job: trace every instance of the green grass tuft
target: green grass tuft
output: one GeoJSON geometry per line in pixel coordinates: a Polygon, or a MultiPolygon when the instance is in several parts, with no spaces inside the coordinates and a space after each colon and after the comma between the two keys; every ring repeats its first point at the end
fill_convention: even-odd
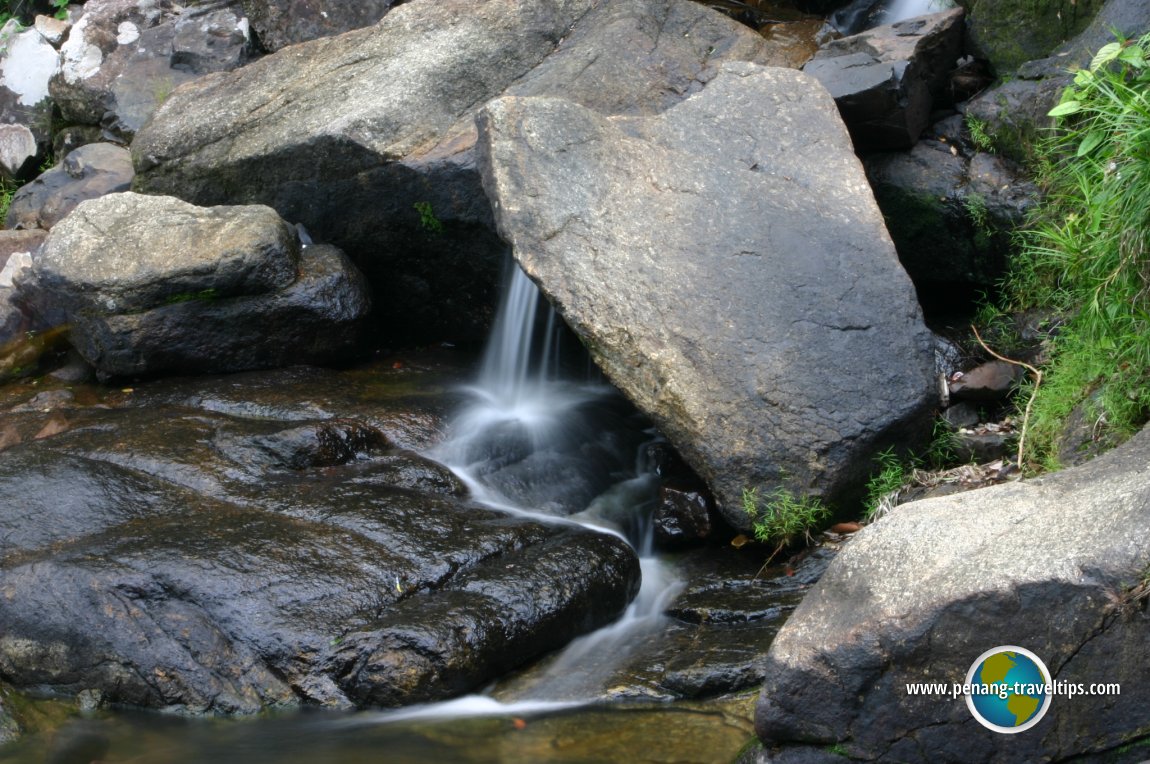
{"type": "Polygon", "coordinates": [[[752,521],[755,538],[761,542],[775,545],[774,554],[801,540],[811,541],[811,532],[830,517],[831,511],[819,498],[807,496],[800,497],[780,486],[764,496],[755,488],[743,489],[743,508],[752,521]]]}

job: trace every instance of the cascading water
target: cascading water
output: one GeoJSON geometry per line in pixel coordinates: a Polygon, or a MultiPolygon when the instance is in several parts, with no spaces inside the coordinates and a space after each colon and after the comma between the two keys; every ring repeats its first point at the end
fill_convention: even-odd
{"type": "Polygon", "coordinates": [[[955,3],[951,0],[894,0],[887,4],[880,23],[885,24],[892,24],[902,20],[926,14],[933,13],[955,7],[955,3]]]}
{"type": "MultiPolygon", "coordinates": [[[[564,326],[531,280],[516,265],[511,272],[476,386],[468,388],[473,400],[454,421],[450,437],[430,455],[452,468],[472,488],[476,498],[492,506],[549,521],[575,522],[627,538],[640,555],[643,580],[638,596],[618,622],[574,641],[528,689],[516,689],[514,700],[544,703],[595,699],[596,687],[627,655],[627,645],[660,628],[663,611],[680,586],[652,554],[650,517],[658,480],[648,463],[647,447],[657,439],[613,389],[595,375],[579,382],[563,378],[561,355],[564,326]]],[[[438,706],[442,714],[507,712],[508,706],[475,698],[438,706]]]]}
{"type": "Polygon", "coordinates": [[[856,0],[833,13],[830,18],[830,22],[841,34],[850,35],[881,25],[892,24],[913,17],[942,11],[955,7],[955,0],[856,0]]]}

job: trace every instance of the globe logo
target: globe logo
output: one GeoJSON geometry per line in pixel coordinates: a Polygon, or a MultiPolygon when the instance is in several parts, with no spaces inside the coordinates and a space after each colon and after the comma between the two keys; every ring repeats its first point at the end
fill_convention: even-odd
{"type": "Polygon", "coordinates": [[[975,719],[991,730],[1002,733],[1019,733],[1031,728],[1041,720],[1049,709],[1052,693],[1052,682],[1048,668],[1035,654],[1021,647],[1006,645],[987,650],[975,660],[967,675],[966,684],[971,690],[966,697],[968,707],[975,719]]]}

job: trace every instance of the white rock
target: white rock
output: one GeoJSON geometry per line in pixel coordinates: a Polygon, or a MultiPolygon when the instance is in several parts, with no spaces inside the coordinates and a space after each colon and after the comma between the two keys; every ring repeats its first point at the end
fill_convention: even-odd
{"type": "Polygon", "coordinates": [[[60,55],[35,29],[29,29],[14,36],[7,42],[7,49],[0,66],[0,83],[16,94],[21,105],[31,106],[38,103],[48,96],[48,81],[60,69],[60,55]]]}
{"type": "Polygon", "coordinates": [[[26,268],[31,268],[32,264],[32,258],[30,252],[14,252],[9,257],[3,269],[0,269],[0,288],[10,288],[14,285],[13,280],[17,273],[26,268]]]}
{"type": "Polygon", "coordinates": [[[75,84],[94,75],[98,72],[103,61],[103,54],[97,46],[89,43],[86,37],[87,30],[90,24],[88,17],[81,17],[74,27],[68,38],[61,47],[62,63],[62,70],[65,80],[70,84],[75,84]]]}
{"type": "Polygon", "coordinates": [[[5,124],[0,126],[0,171],[10,176],[14,176],[28,159],[36,155],[37,151],[37,143],[34,135],[28,127],[18,124],[5,124]]]}

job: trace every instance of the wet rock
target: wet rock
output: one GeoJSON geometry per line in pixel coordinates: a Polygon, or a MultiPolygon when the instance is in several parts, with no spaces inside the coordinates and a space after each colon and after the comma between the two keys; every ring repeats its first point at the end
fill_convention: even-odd
{"type": "Polygon", "coordinates": [[[295,229],[265,206],[199,208],[176,199],[124,193],[87,201],[52,231],[33,263],[42,302],[59,302],[72,329],[72,341],[83,357],[105,375],[128,375],[166,370],[217,371],[335,360],[355,348],[357,326],[370,307],[362,278],[339,250],[329,246],[300,247],[295,229]]]}
{"type": "Polygon", "coordinates": [[[855,471],[891,438],[915,439],[937,397],[929,333],[832,102],[811,77],[789,70],[730,63],[701,93],[655,118],[608,118],[569,102],[546,98],[501,98],[489,104],[480,117],[480,164],[500,229],[522,267],[539,285],[611,379],[658,427],[712,489],[724,519],[743,531],[750,525],[740,501],[746,486],[777,486],[834,500],[855,490],[866,477],[855,471]],[[684,304],[672,284],[692,283],[693,299],[684,304]]]}
{"type": "Polygon", "coordinates": [[[251,24],[265,50],[273,52],[288,45],[334,35],[376,24],[398,0],[367,0],[350,5],[330,0],[243,0],[244,10],[251,19],[251,24]]]}
{"type": "Polygon", "coordinates": [[[977,408],[973,404],[966,402],[960,402],[949,407],[942,413],[942,417],[952,428],[957,429],[965,427],[971,427],[979,423],[980,419],[980,415],[977,408]]]}
{"type": "Polygon", "coordinates": [[[291,46],[229,74],[211,75],[174,93],[132,144],[137,170],[136,191],[176,195],[199,204],[264,203],[305,226],[317,241],[331,242],[348,253],[373,284],[382,334],[409,343],[437,339],[479,339],[485,334],[506,249],[498,237],[475,164],[474,114],[480,105],[503,92],[559,95],[609,113],[649,113],[666,109],[710,79],[723,61],[763,58],[770,55],[763,37],[714,11],[687,0],[625,0],[609,3],[571,0],[525,3],[514,0],[487,0],[478,14],[472,1],[399,4],[375,26],[291,46]]]}
{"type": "Polygon", "coordinates": [[[940,315],[968,303],[978,293],[993,289],[1003,276],[1011,245],[1011,232],[1021,225],[1037,197],[1037,190],[1003,159],[979,152],[969,159],[958,152],[952,142],[922,139],[908,152],[884,152],[867,156],[863,163],[902,263],[914,282],[928,314],[940,315]]]}
{"type": "Polygon", "coordinates": [[[704,487],[681,487],[665,485],[660,488],[659,499],[652,518],[656,543],[663,545],[671,545],[701,541],[708,538],[712,531],[712,521],[710,515],[710,498],[704,487]]]}
{"type": "Polygon", "coordinates": [[[1011,449],[1011,441],[1014,437],[1014,432],[990,431],[973,431],[965,429],[960,429],[952,437],[948,443],[956,461],[983,464],[1006,457],[1011,449]]]}
{"type": "Polygon", "coordinates": [[[954,376],[949,383],[949,392],[952,399],[976,401],[1001,401],[1007,397],[1025,372],[1021,366],[996,360],[984,363],[970,370],[954,376]]]}
{"type": "Polygon", "coordinates": [[[910,762],[1057,760],[1109,751],[1142,735],[1150,708],[1150,667],[1132,658],[1148,648],[1143,578],[1150,558],[1144,539],[1150,528],[1150,492],[1145,467],[1150,451],[1150,433],[1144,433],[1084,466],[1039,478],[908,504],[855,535],[781,630],[771,647],[767,676],[756,714],[756,731],[768,746],[796,742],[819,746],[845,742],[853,758],[886,758],[897,744],[898,759],[910,762]],[[1121,702],[1107,702],[1105,716],[1086,714],[1069,698],[1055,698],[1041,724],[1024,735],[994,735],[973,722],[965,703],[907,695],[905,684],[963,677],[981,652],[997,645],[1024,645],[1040,657],[1060,682],[1091,684],[1102,674],[1122,686],[1121,702]]]}
{"type": "MultiPolygon", "coordinates": [[[[1016,75],[971,100],[965,107],[966,115],[983,123],[999,150],[1017,160],[1031,160],[1028,148],[1043,129],[1054,123],[1046,114],[1059,100],[1063,91],[1071,82],[1070,69],[1088,64],[1098,49],[1114,39],[1114,30],[1128,40],[1144,33],[1150,13],[1150,0],[1109,0],[1102,6],[1096,0],[1076,7],[1064,21],[1047,14],[1045,23],[1056,27],[1065,24],[1077,26],[1082,18],[1097,13],[1081,33],[1059,46],[1047,58],[1039,58],[1017,65],[1026,58],[1011,57],[1011,62],[1000,63],[1000,75],[1009,75],[1017,69],[1016,75]]],[[[1041,40],[1043,49],[1032,54],[1042,56],[1064,36],[1055,36],[1053,43],[1048,35],[1034,39],[1041,40]]],[[[1010,34],[1007,43],[1025,43],[1031,37],[1010,34]]],[[[1050,14],[1039,6],[1033,6],[1033,12],[1050,14]]]]}
{"type": "Polygon", "coordinates": [[[19,725],[5,706],[2,693],[0,695],[0,746],[13,742],[20,736],[21,730],[19,725]]]}
{"type": "Polygon", "coordinates": [[[826,44],[803,69],[822,83],[833,96],[858,150],[911,147],[928,124],[935,101],[945,101],[949,74],[954,67],[962,48],[963,13],[960,8],[876,28],[826,44]]]}
{"type": "Polygon", "coordinates": [[[1015,0],[958,0],[959,4],[967,9],[969,16],[969,31],[972,46],[989,59],[998,73],[1004,75],[1014,71],[1026,61],[1045,57],[1084,29],[1103,5],[1103,0],[1046,0],[1038,3],[1015,0]]]}
{"type": "Polygon", "coordinates": [[[91,143],[67,154],[61,162],[18,190],[14,195],[5,221],[8,228],[31,229],[49,229],[69,214],[83,201],[128,190],[134,174],[128,149],[108,143],[91,143]]]}
{"type": "MultiPolygon", "coordinates": [[[[424,476],[431,472],[417,457],[392,448],[374,426],[346,417],[362,404],[340,390],[322,402],[343,417],[292,425],[216,412],[223,391],[250,398],[256,382],[249,380],[222,378],[201,391],[196,408],[163,406],[162,400],[197,402],[186,397],[187,383],[171,381],[106,399],[101,409],[61,400],[74,421],[67,431],[0,451],[0,563],[6,591],[0,602],[0,670],[11,683],[70,693],[99,690],[107,702],[198,712],[247,713],[269,706],[301,704],[410,703],[464,692],[617,616],[639,585],[635,554],[618,539],[577,528],[544,525],[481,508],[448,492],[418,493],[418,483],[385,480],[405,458],[424,476]],[[268,458],[254,465],[243,457],[256,451],[268,458]]],[[[266,377],[281,393],[292,378],[279,371],[266,377]]],[[[264,412],[275,410],[274,394],[254,395],[264,412]]],[[[297,371],[293,397],[305,390],[297,371]]]]}

